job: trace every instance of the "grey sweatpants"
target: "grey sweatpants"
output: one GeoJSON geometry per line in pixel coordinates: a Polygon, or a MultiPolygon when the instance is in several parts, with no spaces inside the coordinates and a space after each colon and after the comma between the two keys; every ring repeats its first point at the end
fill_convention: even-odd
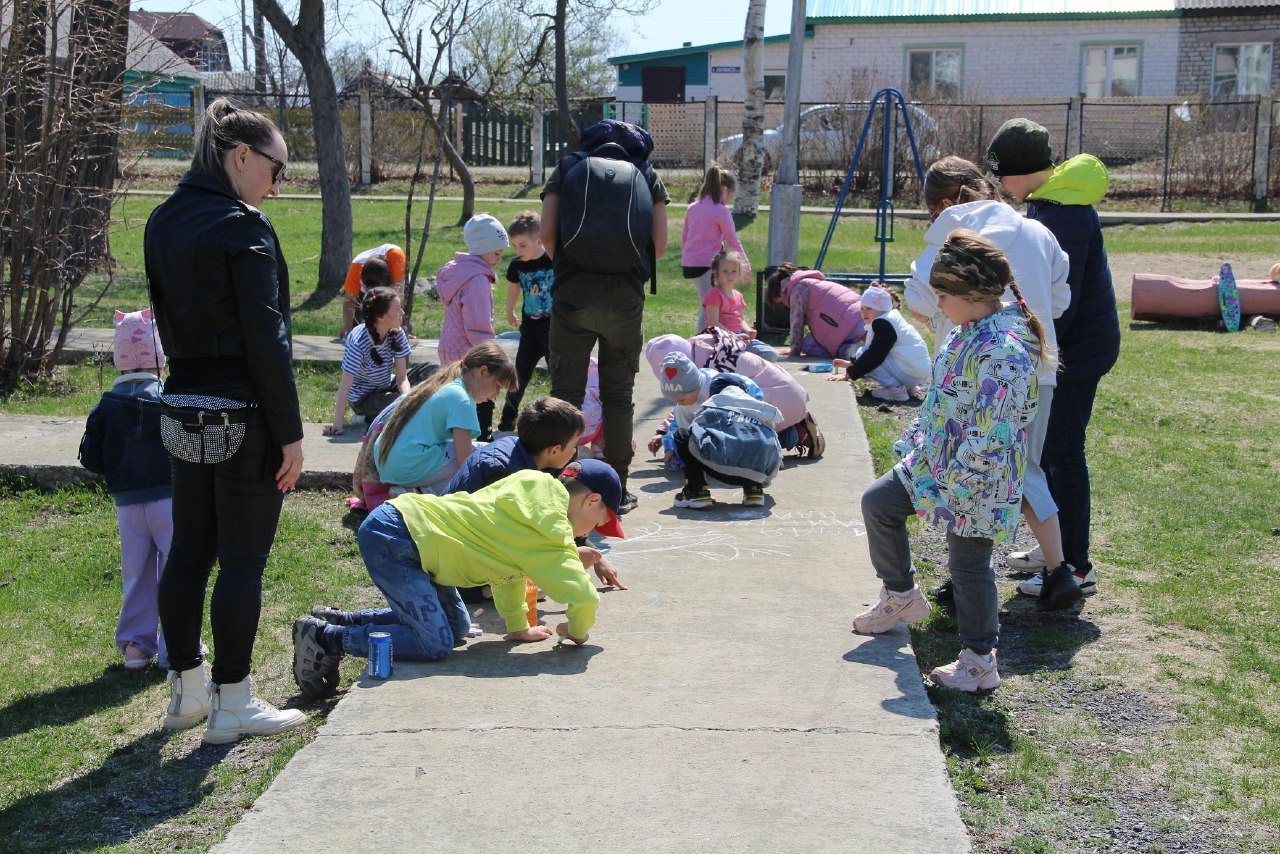
{"type": "MultiPolygon", "coordinates": [[[[998,644],[998,597],[992,563],[993,541],[988,538],[958,536],[948,529],[948,565],[955,593],[955,609],[960,638],[964,646],[983,656],[998,644]]],[[[862,496],[862,513],[873,567],[887,589],[894,592],[910,591],[915,583],[906,520],[915,514],[912,498],[892,468],[871,485],[862,496]]]]}

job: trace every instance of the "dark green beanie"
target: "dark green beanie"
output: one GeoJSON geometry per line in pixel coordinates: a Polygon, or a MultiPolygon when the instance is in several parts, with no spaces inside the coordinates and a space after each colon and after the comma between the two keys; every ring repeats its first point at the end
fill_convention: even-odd
{"type": "Polygon", "coordinates": [[[1052,167],[1053,165],[1048,129],[1026,118],[1016,118],[1005,122],[999,129],[991,141],[987,156],[988,165],[992,173],[998,177],[1034,174],[1052,167]]]}

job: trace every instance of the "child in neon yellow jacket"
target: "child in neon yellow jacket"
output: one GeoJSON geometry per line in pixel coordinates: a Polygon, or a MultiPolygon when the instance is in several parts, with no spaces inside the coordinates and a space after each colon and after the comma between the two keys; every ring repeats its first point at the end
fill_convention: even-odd
{"type": "Polygon", "coordinates": [[[505,619],[509,641],[536,642],[551,638],[551,628],[527,623],[525,604],[525,578],[530,578],[552,599],[567,605],[568,622],[556,626],[556,634],[581,645],[596,619],[599,595],[585,570],[599,559],[599,551],[581,556],[573,538],[595,530],[607,536],[623,537],[617,514],[623,492],[616,472],[602,461],[584,460],[569,464],[559,477],[536,471],[520,471],[476,492],[437,496],[409,493],[395,498],[373,511],[359,529],[358,543],[372,580],[384,594],[390,607],[352,612],[323,608],[294,622],[294,675],[303,693],[312,698],[331,696],[338,686],[338,664],[345,653],[367,658],[369,632],[389,632],[395,660],[441,660],[467,637],[471,618],[456,588],[491,585],[496,610],[505,619]]]}

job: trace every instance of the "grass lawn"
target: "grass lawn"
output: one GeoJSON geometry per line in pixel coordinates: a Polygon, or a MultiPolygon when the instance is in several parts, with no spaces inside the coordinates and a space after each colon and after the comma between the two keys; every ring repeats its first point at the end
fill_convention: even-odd
{"type": "MultiPolygon", "coordinates": [[[[933,687],[949,769],[976,844],[983,850],[1058,851],[1086,849],[1244,851],[1280,850],[1280,626],[1280,595],[1273,580],[1280,569],[1280,517],[1270,505],[1280,461],[1268,448],[1280,395],[1280,338],[1252,333],[1229,336],[1204,328],[1125,324],[1121,361],[1101,386],[1091,425],[1089,454],[1093,476],[1095,561],[1101,590],[1079,612],[1043,618],[1015,591],[1016,581],[1001,577],[1003,686],[988,699],[975,699],[933,687]]],[[[952,660],[958,649],[954,619],[939,612],[912,631],[922,670],[952,660]]],[[[890,465],[890,448],[909,414],[901,406],[887,413],[866,405],[862,410],[878,472],[890,465]]],[[[936,583],[946,550],[926,535],[913,541],[929,583],[936,583]]]]}
{"type": "MultiPolygon", "coordinates": [[[[1280,337],[1248,332],[1230,337],[1197,328],[1126,324],[1121,362],[1101,387],[1091,435],[1100,592],[1081,611],[1043,620],[1002,579],[1004,686],[990,698],[977,700],[935,690],[948,766],[977,848],[988,851],[1164,850],[1280,850],[1280,628],[1276,573],[1280,568],[1280,521],[1269,501],[1280,463],[1270,449],[1280,388],[1280,337]]],[[[109,497],[94,488],[41,493],[0,486],[0,763],[0,834],[5,850],[205,850],[222,838],[295,751],[310,740],[330,704],[306,705],[313,719],[302,732],[223,748],[199,747],[199,729],[170,735],[157,728],[167,689],[159,674],[125,674],[110,639],[120,595],[115,515],[109,497]]],[[[284,703],[297,694],[289,671],[291,619],[316,602],[378,603],[357,555],[350,519],[335,515],[336,494],[300,493],[289,498],[268,574],[254,675],[265,698],[284,703]]],[[[1250,223],[1108,229],[1111,254],[1239,256],[1257,266],[1273,264],[1274,228],[1250,223]]],[[[267,203],[290,260],[299,334],[331,334],[339,316],[338,301],[306,305],[315,277],[319,203],[285,199],[267,203]]],[[[146,303],[140,280],[141,225],[156,200],[130,198],[119,203],[113,247],[121,268],[90,323],[104,326],[112,308],[134,309],[146,303]]],[[[5,412],[84,415],[101,394],[96,366],[70,366],[58,387],[28,390],[0,402],[5,412]]],[[[674,251],[648,307],[647,333],[692,332],[693,289],[680,279],[674,251]]],[[[401,239],[402,205],[385,201],[359,200],[357,247],[401,239]]],[[[829,269],[866,270],[879,258],[867,222],[842,223],[829,269]]],[[[955,624],[936,614],[912,638],[924,669],[955,657],[955,624]]],[[[299,367],[305,418],[327,422],[337,375],[333,368],[299,367]]],[[[879,469],[909,412],[861,408],[879,469]]],[[[900,223],[889,266],[903,271],[921,246],[920,226],[900,223]]],[[[436,231],[425,268],[432,271],[461,241],[453,224],[436,231]]],[[[827,223],[815,215],[802,223],[802,259],[812,259],[827,223]]],[[[751,257],[762,259],[767,220],[742,229],[751,257]]],[[[426,336],[438,329],[438,306],[421,302],[417,329],[426,336]]],[[[921,536],[920,566],[935,576],[941,550],[921,536]]],[[[454,220],[458,205],[445,202],[437,223],[454,220]]]]}

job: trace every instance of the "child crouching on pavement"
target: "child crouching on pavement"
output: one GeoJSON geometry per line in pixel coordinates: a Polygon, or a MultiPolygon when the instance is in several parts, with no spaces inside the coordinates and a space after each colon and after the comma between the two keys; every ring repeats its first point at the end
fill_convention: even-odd
{"type": "Polygon", "coordinates": [[[299,617],[293,627],[295,678],[304,695],[315,699],[331,696],[338,690],[338,666],[344,654],[367,658],[369,632],[389,632],[395,660],[437,661],[444,658],[469,635],[471,617],[456,588],[491,585],[496,609],[506,622],[508,641],[535,642],[550,639],[553,630],[543,625],[530,626],[526,618],[525,577],[530,578],[554,600],[567,606],[568,622],[557,625],[556,634],[581,645],[595,621],[599,595],[584,569],[599,560],[599,551],[581,557],[573,539],[596,530],[606,536],[623,537],[617,514],[623,492],[616,472],[602,461],[585,460],[569,464],[558,477],[531,470],[517,472],[475,493],[438,496],[405,493],[373,510],[358,531],[358,543],[371,578],[387,599],[389,608],[351,612],[329,609],[323,618],[299,617]]]}
{"type": "Polygon", "coordinates": [[[763,401],[763,394],[743,377],[730,373],[718,373],[710,382],[700,404],[701,372],[681,352],[668,353],[660,365],[660,385],[663,395],[677,404],[677,415],[681,409],[692,410],[674,424],[674,449],[685,469],[685,487],[675,496],[674,507],[699,510],[708,509],[715,504],[707,484],[708,475],[727,484],[742,487],[744,506],[762,506],[765,502],[763,487],[773,480],[781,464],[781,450],[775,429],[782,416],[777,408],[763,401]]]}
{"type": "Polygon", "coordinates": [[[916,584],[905,520],[915,514],[946,530],[949,567],[954,586],[956,619],[963,648],[956,662],[936,668],[928,675],[933,682],[968,692],[992,690],[1000,684],[995,651],[999,638],[998,595],[991,561],[993,542],[1013,539],[1020,518],[1027,449],[1027,430],[1039,405],[1035,365],[1047,356],[1041,323],[1025,304],[1005,257],[990,241],[970,230],[952,231],[930,269],[930,284],[939,297],[939,308],[955,326],[943,340],[934,363],[932,380],[918,415],[894,448],[901,460],[864,492],[861,503],[872,564],[883,583],[878,604],[854,618],[854,630],[865,635],[891,631],[900,620],[910,623],[925,619],[932,609],[916,584]],[[1004,306],[1001,301],[1006,286],[1011,289],[1017,302],[1004,306]]]}

